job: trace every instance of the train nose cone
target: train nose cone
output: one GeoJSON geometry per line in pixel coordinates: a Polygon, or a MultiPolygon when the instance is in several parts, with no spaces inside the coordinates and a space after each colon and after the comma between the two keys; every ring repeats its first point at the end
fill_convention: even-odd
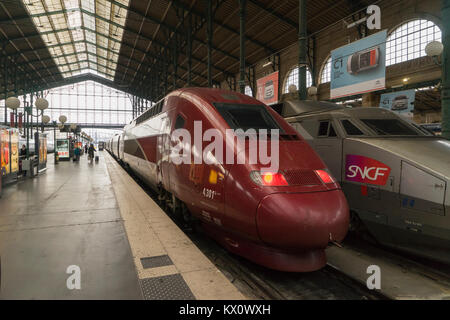
{"type": "Polygon", "coordinates": [[[349,208],[342,190],[334,190],[334,191],[307,193],[286,193],[272,194],[264,198],[258,207],[256,220],[259,234],[262,241],[272,246],[279,247],[290,248],[298,250],[307,249],[324,248],[328,245],[330,238],[335,241],[342,241],[347,233],[349,224],[349,208]]]}

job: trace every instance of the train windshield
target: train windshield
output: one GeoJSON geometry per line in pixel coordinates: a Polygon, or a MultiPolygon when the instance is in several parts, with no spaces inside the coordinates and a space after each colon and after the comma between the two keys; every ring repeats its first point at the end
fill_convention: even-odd
{"type": "Polygon", "coordinates": [[[420,134],[407,124],[397,119],[359,119],[379,135],[388,135],[409,136],[418,135],[420,134]]]}
{"type": "Polygon", "coordinates": [[[256,130],[265,129],[269,130],[274,129],[279,129],[281,134],[283,131],[274,118],[270,114],[264,106],[260,105],[248,105],[236,104],[214,103],[214,105],[218,111],[231,128],[235,130],[240,129],[246,131],[249,129],[254,129],[256,130]]]}

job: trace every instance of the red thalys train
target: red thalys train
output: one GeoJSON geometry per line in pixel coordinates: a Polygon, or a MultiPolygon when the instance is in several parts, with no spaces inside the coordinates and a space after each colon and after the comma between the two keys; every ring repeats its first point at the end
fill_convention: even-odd
{"type": "MultiPolygon", "coordinates": [[[[172,210],[180,212],[184,217],[201,221],[204,230],[228,250],[266,267],[282,271],[307,272],[319,269],[326,264],[325,249],[330,242],[342,241],[348,231],[349,217],[348,204],[342,191],[320,158],[287,122],[270,108],[253,98],[242,94],[218,89],[198,88],[190,88],[174,91],[125,127],[123,134],[114,136],[107,144],[107,150],[142,178],[172,210]],[[245,164],[227,164],[217,160],[212,152],[208,153],[209,162],[175,164],[170,155],[176,143],[171,134],[175,129],[186,129],[193,138],[188,149],[193,154],[199,153],[198,146],[206,147],[210,142],[195,143],[195,121],[201,121],[201,133],[213,128],[223,133],[223,153],[231,152],[236,160],[241,149],[230,147],[231,143],[226,134],[226,129],[279,129],[279,171],[262,173],[263,165],[245,161],[245,164]]],[[[251,148],[250,137],[246,137],[244,146],[247,160],[251,148]]],[[[254,139],[259,140],[261,136],[255,135],[254,139]]]]}

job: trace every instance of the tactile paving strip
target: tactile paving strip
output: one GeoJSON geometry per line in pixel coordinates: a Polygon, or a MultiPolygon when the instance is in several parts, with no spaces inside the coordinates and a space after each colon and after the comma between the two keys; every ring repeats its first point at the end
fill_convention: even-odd
{"type": "Polygon", "coordinates": [[[147,278],[141,280],[141,286],[143,291],[144,299],[147,300],[195,300],[195,297],[186,283],[180,274],[171,275],[153,278],[147,278]]]}
{"type": "Polygon", "coordinates": [[[168,255],[163,255],[161,256],[151,257],[141,258],[141,263],[144,269],[162,267],[162,266],[166,266],[173,265],[172,261],[168,255]]]}

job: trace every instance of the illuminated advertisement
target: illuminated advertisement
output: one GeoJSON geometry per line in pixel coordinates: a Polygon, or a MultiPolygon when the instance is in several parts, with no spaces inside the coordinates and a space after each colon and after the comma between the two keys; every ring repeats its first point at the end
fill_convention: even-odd
{"type": "Polygon", "coordinates": [[[6,175],[10,173],[10,155],[9,138],[9,134],[8,130],[0,130],[0,147],[1,169],[2,175],[6,175]]]}
{"type": "Polygon", "coordinates": [[[47,161],[47,137],[44,135],[40,135],[39,138],[39,163],[41,164],[45,164],[47,161]]]}
{"type": "Polygon", "coordinates": [[[403,115],[411,115],[414,109],[415,97],[415,91],[413,88],[412,90],[408,90],[382,94],[380,100],[380,107],[384,108],[403,115]]]}
{"type": "Polygon", "coordinates": [[[11,156],[11,173],[14,173],[19,171],[19,133],[16,131],[11,131],[10,140],[11,138],[11,145],[10,143],[11,152],[10,150],[11,156]]]}
{"type": "Polygon", "coordinates": [[[346,180],[356,182],[382,186],[386,185],[388,180],[391,169],[390,167],[374,159],[358,155],[346,155],[346,180]]]}
{"type": "Polygon", "coordinates": [[[269,75],[257,80],[257,99],[263,102],[268,105],[273,104],[278,102],[278,98],[279,94],[278,89],[279,77],[279,73],[278,71],[269,75]]]}
{"type": "Polygon", "coordinates": [[[57,143],[56,148],[59,159],[69,159],[70,157],[69,140],[67,139],[59,139],[55,142],[57,143]]]}
{"type": "Polygon", "coordinates": [[[331,88],[330,95],[331,99],[354,95],[385,89],[386,65],[386,43],[387,31],[385,30],[334,50],[331,53],[332,64],[331,69],[331,88]]]}

